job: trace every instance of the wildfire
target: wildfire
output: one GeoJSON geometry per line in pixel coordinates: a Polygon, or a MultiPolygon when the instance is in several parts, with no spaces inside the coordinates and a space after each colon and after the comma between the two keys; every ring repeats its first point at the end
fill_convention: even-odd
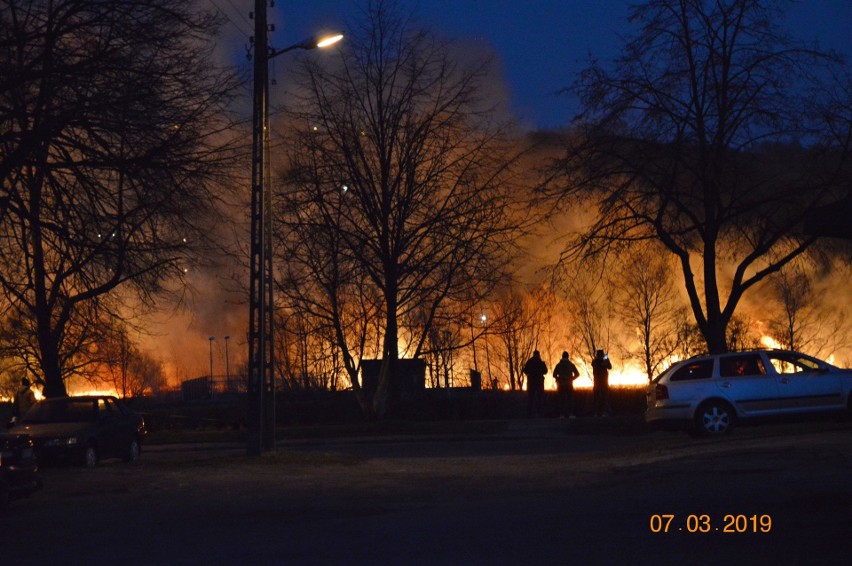
{"type": "MultiPolygon", "coordinates": [[[[101,396],[106,395],[120,397],[120,395],[114,388],[109,390],[77,390],[69,391],[69,396],[86,396],[90,395],[95,396],[101,396]]],[[[41,401],[45,399],[42,390],[33,387],[33,391],[36,401],[41,401]]],[[[0,397],[0,402],[12,402],[14,398],[12,397],[0,397]]]]}
{"type": "Polygon", "coordinates": [[[115,389],[109,389],[107,390],[81,390],[69,391],[69,396],[109,396],[122,397],[115,389]]]}
{"type": "MultiPolygon", "coordinates": [[[[639,367],[631,365],[627,365],[619,368],[613,368],[609,373],[609,385],[626,387],[645,386],[648,382],[647,376],[639,367]]],[[[590,369],[584,373],[581,369],[581,376],[574,381],[574,387],[580,389],[593,388],[593,383],[590,369]]]]}

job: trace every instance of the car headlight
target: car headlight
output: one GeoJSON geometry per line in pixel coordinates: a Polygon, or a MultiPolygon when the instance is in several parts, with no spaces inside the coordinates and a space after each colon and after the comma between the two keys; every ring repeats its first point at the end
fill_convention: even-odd
{"type": "Polygon", "coordinates": [[[68,438],[60,438],[47,440],[42,444],[46,447],[73,446],[77,444],[78,440],[77,437],[70,437],[68,438]]]}

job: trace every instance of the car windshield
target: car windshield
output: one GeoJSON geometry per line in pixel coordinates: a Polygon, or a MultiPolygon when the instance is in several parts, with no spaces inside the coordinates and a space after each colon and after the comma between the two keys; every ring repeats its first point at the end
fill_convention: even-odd
{"type": "Polygon", "coordinates": [[[80,399],[68,398],[43,401],[35,405],[23,418],[23,424],[78,422],[94,421],[97,416],[96,407],[91,399],[80,399]]]}

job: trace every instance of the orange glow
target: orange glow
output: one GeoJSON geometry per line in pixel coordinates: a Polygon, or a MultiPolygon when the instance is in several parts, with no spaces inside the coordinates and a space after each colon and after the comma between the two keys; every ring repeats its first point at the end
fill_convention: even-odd
{"type": "MultiPolygon", "coordinates": [[[[648,382],[647,376],[639,367],[630,366],[619,368],[615,368],[609,372],[609,386],[624,386],[628,387],[639,386],[645,386],[648,382]]],[[[574,388],[579,389],[591,389],[593,386],[593,381],[590,373],[585,373],[581,372],[581,376],[574,381],[574,388]]]]}
{"type": "Polygon", "coordinates": [[[110,396],[121,397],[119,393],[115,389],[93,390],[81,390],[69,391],[69,396],[102,396],[106,395],[110,396]]]}
{"type": "MultiPolygon", "coordinates": [[[[638,366],[633,364],[629,364],[619,367],[614,364],[614,368],[609,373],[609,385],[617,387],[629,387],[644,386],[648,384],[647,374],[638,366]]],[[[593,388],[593,383],[590,365],[583,363],[577,363],[581,375],[574,382],[574,389],[589,389],[593,388]]],[[[547,386],[552,390],[556,389],[555,381],[551,378],[548,382],[547,386]]]]}
{"type": "Polygon", "coordinates": [[[773,338],[769,336],[763,336],[760,341],[762,345],[767,348],[776,349],[782,349],[782,345],[778,341],[773,338]]]}
{"type": "MultiPolygon", "coordinates": [[[[121,397],[119,393],[114,389],[109,390],[81,390],[69,391],[69,396],[86,396],[90,395],[94,396],[103,395],[108,395],[117,397],[121,397]]],[[[33,390],[36,401],[41,401],[45,399],[45,397],[40,389],[33,388],[33,390]]],[[[0,402],[12,402],[13,398],[0,397],[0,402]]]]}

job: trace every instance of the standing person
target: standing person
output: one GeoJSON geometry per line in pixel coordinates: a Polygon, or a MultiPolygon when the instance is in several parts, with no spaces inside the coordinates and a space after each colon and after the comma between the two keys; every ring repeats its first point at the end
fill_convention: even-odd
{"type": "Polygon", "coordinates": [[[567,418],[574,418],[573,399],[573,380],[579,376],[579,372],[576,366],[570,361],[568,351],[563,351],[561,360],[558,362],[553,371],[553,375],[557,385],[560,416],[567,418]]]}
{"type": "Polygon", "coordinates": [[[540,414],[543,402],[544,392],[544,377],[548,371],[545,362],[541,359],[539,350],[535,350],[532,357],[525,364],[522,371],[527,377],[528,403],[528,411],[531,416],[537,416],[540,414]]]}
{"type": "Polygon", "coordinates": [[[21,380],[22,387],[16,392],[14,400],[14,407],[16,422],[19,422],[24,415],[32,406],[36,401],[34,393],[31,388],[31,383],[25,376],[21,380]]]}
{"type": "Polygon", "coordinates": [[[594,394],[595,416],[605,416],[609,415],[611,411],[608,399],[608,374],[612,367],[611,363],[608,357],[602,349],[598,349],[592,363],[594,387],[594,394]]]}

